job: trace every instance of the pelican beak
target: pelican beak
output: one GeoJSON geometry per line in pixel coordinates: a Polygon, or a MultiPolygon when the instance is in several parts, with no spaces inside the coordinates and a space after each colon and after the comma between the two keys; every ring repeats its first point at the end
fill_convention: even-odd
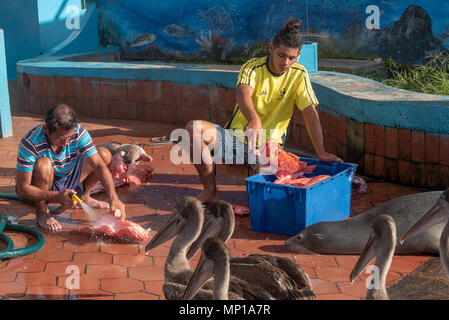
{"type": "Polygon", "coordinates": [[[352,284],[354,281],[362,271],[376,256],[378,249],[378,239],[377,235],[373,232],[372,231],[369,238],[363,251],[355,265],[350,275],[350,280],[352,284]]]}
{"type": "Polygon", "coordinates": [[[435,205],[419,220],[400,238],[401,245],[405,239],[415,235],[426,229],[438,224],[449,219],[449,203],[444,197],[440,197],[435,205]]]}
{"type": "Polygon", "coordinates": [[[220,217],[216,219],[214,215],[207,214],[202,230],[199,236],[192,244],[187,252],[187,259],[189,260],[201,249],[202,245],[206,239],[210,237],[214,237],[217,233],[222,227],[223,223],[223,219],[220,217]]]}
{"type": "Polygon", "coordinates": [[[177,210],[175,209],[169,219],[165,224],[146,246],[145,249],[146,255],[152,249],[153,249],[169,240],[178,234],[183,229],[184,221],[177,210]]]}
{"type": "Polygon", "coordinates": [[[198,292],[205,282],[211,278],[213,274],[214,265],[213,261],[207,258],[202,254],[199,261],[197,266],[187,286],[182,299],[184,300],[188,300],[192,299],[194,295],[198,292]]]}

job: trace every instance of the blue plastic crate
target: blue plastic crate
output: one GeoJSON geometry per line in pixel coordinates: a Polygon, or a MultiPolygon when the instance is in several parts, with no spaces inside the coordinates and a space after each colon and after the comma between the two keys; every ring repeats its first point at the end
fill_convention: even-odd
{"type": "Polygon", "coordinates": [[[271,183],[276,180],[276,175],[266,175],[258,174],[245,179],[249,200],[251,224],[252,230],[256,232],[267,232],[283,234],[292,236],[300,232],[308,226],[321,221],[335,221],[349,218],[352,188],[352,181],[358,164],[331,162],[323,162],[313,159],[301,158],[300,160],[317,166],[312,174],[305,174],[306,178],[323,174],[332,176],[308,188],[297,187],[271,183]]]}

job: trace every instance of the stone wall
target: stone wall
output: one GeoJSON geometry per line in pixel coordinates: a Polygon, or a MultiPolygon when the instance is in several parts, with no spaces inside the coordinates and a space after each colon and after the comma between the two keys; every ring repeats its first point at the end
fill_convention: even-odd
{"type": "MultiPolygon", "coordinates": [[[[402,184],[433,189],[445,189],[449,187],[449,135],[441,134],[431,134],[423,131],[386,127],[368,123],[362,123],[327,112],[321,111],[319,113],[324,135],[325,148],[329,152],[336,154],[347,162],[359,163],[358,172],[368,176],[402,184]]],[[[288,144],[313,152],[312,144],[308,136],[306,128],[300,112],[295,111],[293,121],[289,128],[289,133],[287,137],[288,144]]]]}
{"type": "Polygon", "coordinates": [[[167,82],[144,80],[124,80],[97,78],[78,78],[54,76],[41,76],[18,73],[19,93],[23,100],[20,110],[44,114],[48,107],[56,103],[65,103],[71,106],[82,117],[108,118],[155,121],[160,122],[186,124],[189,120],[198,119],[203,119],[224,125],[231,116],[235,105],[235,89],[198,86],[191,86],[167,82]]]}

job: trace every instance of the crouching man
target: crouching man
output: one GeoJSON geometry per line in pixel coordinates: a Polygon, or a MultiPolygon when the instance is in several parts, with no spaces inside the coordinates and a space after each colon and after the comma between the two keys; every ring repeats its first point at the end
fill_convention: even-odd
{"type": "Polygon", "coordinates": [[[18,150],[18,154],[16,166],[16,190],[19,197],[34,202],[36,211],[38,226],[51,231],[61,231],[61,225],[51,214],[48,207],[48,202],[58,202],[65,208],[74,208],[77,204],[71,200],[69,193],[74,192],[87,204],[95,208],[109,208],[111,214],[115,214],[116,210],[120,210],[121,219],[125,218],[126,214],[124,205],[119,199],[116,193],[112,177],[107,166],[111,161],[111,153],[105,148],[99,147],[98,151],[88,131],[79,124],[79,118],[72,108],[64,104],[59,104],[48,109],[45,121],[27,132],[21,140],[18,150]],[[90,191],[99,179],[102,184],[109,199],[109,203],[93,199],[89,195],[90,191]]]}

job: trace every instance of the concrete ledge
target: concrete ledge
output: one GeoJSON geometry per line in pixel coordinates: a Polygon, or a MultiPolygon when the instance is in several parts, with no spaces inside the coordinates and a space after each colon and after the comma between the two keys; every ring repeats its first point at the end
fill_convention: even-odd
{"type": "Polygon", "coordinates": [[[375,61],[369,60],[347,59],[322,58],[318,59],[318,64],[319,70],[333,71],[338,72],[354,74],[358,75],[362,75],[364,72],[376,69],[381,65],[375,61]]]}
{"type": "MultiPolygon", "coordinates": [[[[43,76],[57,76],[87,78],[117,79],[132,80],[146,80],[168,82],[190,85],[195,85],[215,87],[231,88],[235,87],[236,79],[240,66],[184,64],[153,62],[91,62],[69,61],[70,56],[65,56],[58,59],[40,59],[20,61],[17,65],[17,72],[43,76]]],[[[104,51],[105,55],[115,51],[113,49],[104,51]]],[[[82,55],[72,56],[79,59],[82,55]]]]}
{"type": "Polygon", "coordinates": [[[316,94],[320,102],[320,108],[355,120],[359,122],[370,123],[383,126],[425,131],[431,133],[444,133],[449,134],[449,97],[420,93],[394,88],[372,80],[353,75],[331,72],[320,72],[320,74],[311,76],[311,80],[316,94]]]}

